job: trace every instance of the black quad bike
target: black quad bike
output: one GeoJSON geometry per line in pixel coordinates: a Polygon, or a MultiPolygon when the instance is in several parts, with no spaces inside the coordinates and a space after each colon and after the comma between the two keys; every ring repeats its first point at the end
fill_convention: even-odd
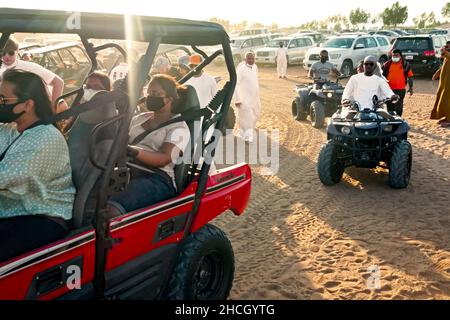
{"type": "Polygon", "coordinates": [[[337,78],[336,82],[320,80],[314,80],[314,83],[297,85],[294,89],[298,96],[292,101],[292,114],[296,121],[305,121],[309,114],[311,121],[311,123],[314,128],[323,128],[325,117],[330,117],[337,111],[341,102],[344,87],[338,81],[348,77],[344,76],[337,78]]]}
{"type": "Polygon", "coordinates": [[[323,184],[330,186],[340,182],[345,168],[353,165],[362,168],[373,168],[380,166],[389,169],[389,186],[398,189],[407,187],[409,183],[412,163],[412,146],[407,140],[409,126],[407,122],[395,114],[388,113],[383,107],[388,100],[380,101],[374,96],[374,107],[361,110],[356,103],[350,108],[342,108],[333,115],[327,130],[327,137],[328,141],[322,148],[319,155],[317,168],[319,177],[323,184]]]}

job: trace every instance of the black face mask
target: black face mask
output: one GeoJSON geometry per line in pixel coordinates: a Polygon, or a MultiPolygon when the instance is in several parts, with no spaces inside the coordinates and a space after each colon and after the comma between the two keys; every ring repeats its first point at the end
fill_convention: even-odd
{"type": "Polygon", "coordinates": [[[19,117],[25,113],[25,111],[21,111],[23,112],[17,114],[13,112],[14,107],[23,102],[17,102],[19,103],[11,104],[0,104],[0,123],[9,123],[14,121],[19,118],[19,117]]]}
{"type": "Polygon", "coordinates": [[[154,111],[156,112],[160,110],[165,105],[164,98],[165,97],[161,97],[147,96],[146,101],[146,106],[149,111],[154,111]]]}

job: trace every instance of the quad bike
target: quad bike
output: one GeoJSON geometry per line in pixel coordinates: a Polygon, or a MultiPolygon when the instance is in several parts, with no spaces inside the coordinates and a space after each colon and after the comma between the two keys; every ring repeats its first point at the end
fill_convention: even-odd
{"type": "Polygon", "coordinates": [[[339,82],[339,80],[349,78],[345,76],[337,78],[336,82],[327,81],[315,79],[313,84],[297,85],[294,90],[297,94],[297,96],[292,103],[292,114],[295,120],[302,121],[306,120],[309,114],[311,121],[311,123],[314,128],[323,128],[325,117],[329,117],[336,112],[339,107],[344,89],[344,88],[339,82]]]}
{"type": "Polygon", "coordinates": [[[184,92],[177,107],[181,115],[167,122],[185,121],[189,128],[191,144],[184,153],[192,155],[198,149],[202,159],[213,158],[218,139],[205,140],[205,134],[212,125],[219,130],[223,127],[236,83],[236,76],[228,35],[220,25],[212,23],[160,18],[91,13],[79,13],[81,29],[68,24],[71,12],[10,9],[1,8],[0,13],[0,48],[14,32],[75,34],[79,36],[92,64],[91,72],[97,69],[96,54],[101,50],[117,47],[116,42],[94,46],[89,39],[110,39],[114,41],[127,39],[145,43],[146,52],[137,63],[130,63],[130,77],[123,81],[112,91],[81,104],[82,88],[68,93],[61,98],[74,97],[71,109],[45,119],[48,124],[72,117],[76,119],[68,133],[68,143],[76,192],[70,233],[58,241],[20,254],[7,261],[0,261],[0,299],[137,299],[226,299],[232,286],[234,274],[234,255],[231,244],[224,232],[210,223],[214,218],[228,210],[240,216],[248,204],[251,187],[251,172],[248,165],[240,164],[209,174],[210,161],[199,161],[196,157],[175,166],[175,177],[178,193],[177,197],[131,212],[117,214],[108,210],[107,203],[109,196],[125,191],[130,180],[130,165],[127,151],[130,123],[160,44],[187,45],[204,57],[204,61],[179,82],[184,83],[197,71],[212,62],[218,55],[223,54],[229,76],[225,84],[206,108],[200,108],[197,95],[191,86],[184,92]],[[208,56],[196,46],[221,46],[222,50],[208,56]],[[194,122],[202,118],[201,135],[193,136],[194,122]],[[89,112],[89,121],[83,121],[85,113],[89,112]]]}
{"type": "Polygon", "coordinates": [[[389,169],[389,186],[398,189],[407,187],[409,183],[412,163],[412,146],[407,140],[409,126],[407,122],[394,113],[387,113],[385,103],[390,100],[379,101],[375,95],[373,108],[367,108],[360,110],[358,104],[354,103],[352,108],[342,108],[333,115],[327,130],[327,137],[328,141],[322,148],[319,155],[317,167],[319,178],[323,184],[330,186],[340,182],[345,168],[353,165],[362,168],[373,168],[380,166],[389,169]]]}

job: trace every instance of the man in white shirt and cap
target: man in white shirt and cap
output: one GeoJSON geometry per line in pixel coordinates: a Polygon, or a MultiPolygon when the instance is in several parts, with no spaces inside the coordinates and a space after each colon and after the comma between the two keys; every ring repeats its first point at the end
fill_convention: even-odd
{"type": "Polygon", "coordinates": [[[284,47],[284,43],[282,41],[279,43],[279,47],[276,53],[277,72],[279,78],[286,78],[287,67],[288,63],[288,51],[286,47],[284,47]]]}
{"type": "MultiPolygon", "coordinates": [[[[189,85],[195,88],[200,104],[200,108],[205,108],[216,94],[218,90],[218,87],[216,81],[213,77],[206,73],[202,70],[199,71],[184,84],[189,85]]],[[[192,54],[189,59],[189,67],[192,69],[196,67],[203,62],[203,57],[198,54],[192,54]]]]}
{"type": "Polygon", "coordinates": [[[237,108],[239,128],[241,128],[239,132],[242,138],[247,142],[253,142],[253,133],[258,119],[260,115],[260,97],[258,75],[258,68],[255,63],[255,56],[253,52],[248,52],[245,56],[245,61],[240,64],[236,69],[237,75],[237,82],[235,92],[235,105],[237,108]]]}
{"type": "Polygon", "coordinates": [[[45,82],[49,98],[51,99],[53,111],[56,112],[56,99],[62,95],[64,85],[64,81],[56,74],[33,62],[20,60],[18,56],[19,44],[13,37],[10,37],[2,50],[2,61],[0,69],[0,82],[4,71],[11,69],[21,70],[33,73],[39,76],[45,82]]]}
{"type": "Polygon", "coordinates": [[[343,106],[347,107],[351,107],[351,101],[354,101],[358,103],[361,109],[369,108],[373,108],[373,98],[375,94],[379,100],[383,100],[389,97],[393,102],[398,101],[399,97],[391,89],[386,81],[380,77],[374,74],[377,66],[378,59],[373,56],[367,56],[364,60],[364,72],[352,76],[349,80],[343,92],[342,101],[343,106]]]}

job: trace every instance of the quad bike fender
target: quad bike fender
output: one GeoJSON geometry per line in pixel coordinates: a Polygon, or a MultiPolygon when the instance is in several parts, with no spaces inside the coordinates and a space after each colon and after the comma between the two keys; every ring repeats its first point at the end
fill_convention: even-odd
{"type": "Polygon", "coordinates": [[[251,180],[252,180],[250,167],[246,164],[239,164],[222,170],[220,170],[209,176],[206,190],[200,204],[199,211],[193,223],[190,231],[194,232],[208,223],[224,211],[230,210],[236,215],[241,215],[247,206],[250,197],[251,187],[251,180]]]}

